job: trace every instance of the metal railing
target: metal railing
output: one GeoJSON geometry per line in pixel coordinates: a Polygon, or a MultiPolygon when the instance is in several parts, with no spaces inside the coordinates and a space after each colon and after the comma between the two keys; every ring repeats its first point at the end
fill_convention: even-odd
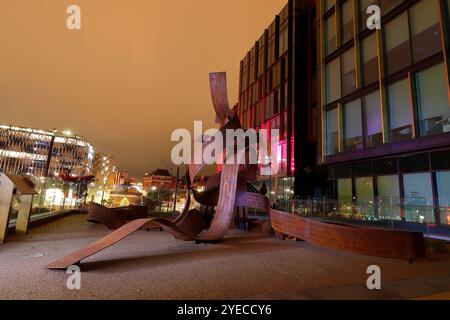
{"type": "Polygon", "coordinates": [[[403,199],[395,198],[382,198],[371,201],[342,200],[316,199],[293,199],[288,203],[283,203],[281,207],[276,205],[277,209],[292,213],[303,217],[318,218],[325,220],[337,222],[344,222],[349,224],[393,229],[398,230],[419,231],[430,237],[436,237],[450,240],[450,206],[438,206],[428,205],[420,198],[403,199]]]}

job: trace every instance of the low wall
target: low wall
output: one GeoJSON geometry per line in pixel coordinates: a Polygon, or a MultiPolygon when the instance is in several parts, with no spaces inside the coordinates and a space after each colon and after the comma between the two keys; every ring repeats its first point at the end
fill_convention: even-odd
{"type": "MultiPolygon", "coordinates": [[[[30,220],[29,224],[29,228],[32,228],[61,218],[75,214],[87,214],[87,210],[80,210],[72,209],[70,210],[65,210],[45,213],[43,214],[39,214],[31,217],[30,220]]],[[[8,234],[14,234],[15,232],[15,222],[11,222],[8,229],[8,234]]]]}
{"type": "Polygon", "coordinates": [[[417,232],[399,231],[370,228],[328,222],[302,217],[271,209],[270,213],[272,226],[274,230],[282,235],[294,237],[320,246],[334,249],[343,250],[365,255],[399,259],[404,259],[410,261],[425,256],[425,247],[423,234],[417,232]]]}

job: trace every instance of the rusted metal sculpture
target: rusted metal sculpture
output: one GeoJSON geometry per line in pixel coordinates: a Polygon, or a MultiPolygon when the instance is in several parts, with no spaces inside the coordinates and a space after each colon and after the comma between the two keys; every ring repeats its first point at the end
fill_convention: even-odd
{"type": "Polygon", "coordinates": [[[101,224],[105,225],[109,230],[115,230],[125,225],[127,222],[138,219],[144,219],[148,217],[147,206],[133,206],[118,208],[111,209],[95,203],[94,203],[89,206],[87,221],[92,223],[101,224]]]}
{"type": "MultiPolygon", "coordinates": [[[[187,203],[185,208],[178,218],[173,221],[162,219],[138,219],[123,225],[124,220],[118,213],[100,206],[94,206],[90,214],[89,221],[103,223],[112,229],[119,228],[109,235],[85,248],[46,266],[47,269],[65,269],[119,242],[138,230],[144,228],[150,224],[159,226],[177,239],[185,241],[208,242],[216,242],[221,240],[226,234],[232,221],[233,216],[236,207],[250,207],[268,212],[269,208],[269,201],[264,194],[252,187],[245,181],[252,173],[256,173],[255,167],[236,164],[225,164],[221,174],[215,176],[210,179],[205,195],[193,192],[194,197],[201,206],[200,210],[189,210],[191,198],[190,189],[187,190],[187,203]],[[209,207],[216,207],[216,212],[211,222],[206,216],[209,207]]],[[[226,73],[212,73],[210,77],[211,92],[214,108],[216,112],[216,120],[221,126],[221,131],[224,137],[227,129],[242,129],[239,119],[230,108],[228,103],[226,77],[226,73]]],[[[202,154],[196,153],[193,157],[193,164],[189,166],[187,180],[189,185],[192,185],[196,177],[205,166],[202,154]]]]}
{"type": "Polygon", "coordinates": [[[371,228],[327,222],[306,218],[271,209],[270,212],[272,226],[276,233],[283,238],[288,237],[292,237],[302,240],[324,247],[353,252],[359,254],[389,258],[402,259],[411,261],[425,256],[425,247],[422,233],[371,228]]]}
{"type": "MultiPolygon", "coordinates": [[[[173,221],[162,219],[138,219],[124,225],[109,235],[85,248],[50,264],[45,268],[52,269],[65,269],[119,242],[138,230],[144,228],[150,224],[157,225],[171,234],[177,239],[185,241],[194,241],[198,243],[220,241],[226,234],[230,226],[236,207],[238,212],[244,211],[248,208],[253,208],[270,213],[272,227],[278,234],[297,238],[328,247],[353,251],[358,253],[388,257],[412,259],[423,255],[423,236],[414,233],[367,229],[333,224],[301,218],[294,215],[270,209],[270,202],[266,196],[267,190],[265,186],[259,191],[247,182],[248,177],[256,177],[256,166],[224,163],[221,173],[211,178],[208,182],[206,191],[201,194],[187,188],[187,203],[185,208],[178,218],[173,221]],[[195,199],[201,206],[199,210],[190,210],[191,191],[195,199]],[[210,207],[215,207],[215,215],[209,220],[208,212],[210,207]]],[[[210,79],[212,99],[216,114],[216,120],[220,125],[222,134],[228,129],[242,129],[239,119],[229,108],[227,96],[226,77],[225,73],[215,73],[210,75],[210,79]]],[[[203,161],[203,154],[196,153],[188,169],[187,181],[189,186],[193,185],[194,179],[206,165],[203,161]]],[[[102,215],[106,212],[99,209],[95,212],[101,216],[95,218],[104,223],[102,215]]],[[[118,219],[111,217],[111,227],[116,227],[119,223],[118,219]]],[[[204,142],[205,147],[212,142],[204,142]]]]}

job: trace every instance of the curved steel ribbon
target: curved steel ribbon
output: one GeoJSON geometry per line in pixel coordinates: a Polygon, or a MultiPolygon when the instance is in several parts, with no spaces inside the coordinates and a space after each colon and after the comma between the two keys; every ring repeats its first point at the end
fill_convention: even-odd
{"type": "MultiPolygon", "coordinates": [[[[184,241],[209,242],[215,242],[221,240],[226,235],[233,217],[235,207],[251,207],[268,212],[269,208],[269,200],[254,187],[250,188],[244,178],[256,173],[255,166],[248,166],[237,164],[224,164],[222,173],[212,178],[208,185],[208,191],[203,198],[199,193],[193,192],[194,197],[198,197],[202,206],[200,210],[189,210],[191,201],[190,189],[196,177],[206,165],[203,161],[203,154],[198,152],[193,155],[193,163],[189,166],[187,175],[189,188],[187,188],[187,203],[182,213],[173,221],[162,219],[138,219],[122,226],[112,233],[87,247],[68,256],[60,259],[46,266],[47,269],[65,269],[119,242],[138,230],[150,224],[156,224],[176,238],[184,241]],[[207,206],[217,206],[216,213],[208,229],[203,216],[207,206]],[[213,191],[214,187],[220,187],[213,191]],[[241,171],[243,175],[239,176],[241,171]]],[[[226,137],[226,129],[242,129],[239,119],[230,108],[228,103],[226,73],[211,73],[210,82],[212,99],[217,118],[216,119],[221,125],[222,137],[226,137]]],[[[115,218],[111,218],[113,228],[119,223],[115,218]]],[[[211,141],[203,144],[203,150],[211,141]]]]}
{"type": "Polygon", "coordinates": [[[92,223],[105,225],[109,230],[115,230],[121,227],[130,221],[138,219],[144,219],[148,217],[147,207],[143,206],[132,206],[121,208],[111,209],[95,203],[94,203],[89,206],[87,221],[92,223]]]}

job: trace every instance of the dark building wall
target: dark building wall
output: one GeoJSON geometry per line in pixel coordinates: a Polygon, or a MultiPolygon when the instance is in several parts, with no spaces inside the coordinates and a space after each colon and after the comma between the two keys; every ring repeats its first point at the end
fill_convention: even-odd
{"type": "Polygon", "coordinates": [[[280,144],[282,159],[280,166],[280,174],[276,177],[260,177],[261,180],[268,180],[272,191],[277,195],[293,197],[294,189],[298,195],[307,196],[312,195],[313,191],[309,187],[316,161],[317,149],[317,138],[314,132],[314,126],[313,115],[318,113],[313,112],[313,85],[309,80],[314,69],[314,58],[309,49],[313,41],[312,34],[309,29],[311,22],[310,12],[313,1],[290,0],[264,32],[253,48],[249,51],[241,62],[240,89],[238,112],[243,122],[245,127],[260,129],[280,129],[280,144]],[[296,182],[294,187],[294,176],[296,182]]]}

